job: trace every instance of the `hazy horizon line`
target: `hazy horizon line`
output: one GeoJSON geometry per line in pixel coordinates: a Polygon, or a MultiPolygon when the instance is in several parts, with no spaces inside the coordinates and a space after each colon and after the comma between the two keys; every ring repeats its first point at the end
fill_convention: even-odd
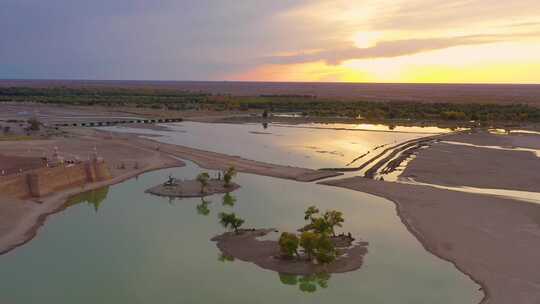
{"type": "Polygon", "coordinates": [[[296,84],[361,84],[365,85],[369,84],[384,85],[388,84],[403,85],[520,85],[531,86],[540,85],[540,83],[523,83],[501,82],[366,82],[344,81],[276,81],[254,80],[164,80],[142,79],[99,79],[69,78],[65,79],[61,78],[0,78],[0,82],[15,81],[37,81],[55,81],[78,82],[161,82],[198,83],[257,83],[296,84]]]}

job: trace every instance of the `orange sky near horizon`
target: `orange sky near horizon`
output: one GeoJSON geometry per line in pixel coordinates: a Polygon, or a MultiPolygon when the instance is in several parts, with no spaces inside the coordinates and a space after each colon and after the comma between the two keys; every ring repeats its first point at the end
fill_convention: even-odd
{"type": "Polygon", "coordinates": [[[252,68],[225,76],[227,80],[357,82],[432,83],[540,83],[540,17],[540,1],[518,1],[503,3],[487,0],[484,7],[481,1],[469,0],[451,4],[437,0],[382,0],[378,1],[362,1],[361,5],[339,0],[330,7],[324,2],[285,13],[280,17],[285,22],[291,18],[314,25],[327,43],[310,50],[286,50],[265,56],[266,61],[252,68]],[[388,6],[396,9],[389,11],[388,6]]]}

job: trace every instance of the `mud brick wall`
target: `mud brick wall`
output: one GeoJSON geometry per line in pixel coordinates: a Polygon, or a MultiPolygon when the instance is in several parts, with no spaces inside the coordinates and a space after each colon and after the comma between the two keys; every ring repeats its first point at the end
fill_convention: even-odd
{"type": "Polygon", "coordinates": [[[13,175],[0,178],[0,195],[18,197],[39,197],[69,188],[81,186],[85,184],[110,179],[111,175],[105,162],[101,161],[92,161],[69,166],[62,166],[51,168],[46,168],[38,169],[22,175],[13,175]]]}
{"type": "Polygon", "coordinates": [[[20,175],[0,177],[0,195],[10,197],[14,197],[29,196],[29,185],[27,180],[28,178],[26,174],[20,175]]]}

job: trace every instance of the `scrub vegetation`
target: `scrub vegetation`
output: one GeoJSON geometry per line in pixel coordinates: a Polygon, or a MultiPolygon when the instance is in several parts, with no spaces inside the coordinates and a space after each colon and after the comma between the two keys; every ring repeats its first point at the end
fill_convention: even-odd
{"type": "Polygon", "coordinates": [[[271,113],[288,112],[297,112],[305,116],[316,117],[335,117],[362,118],[370,121],[411,119],[420,120],[469,121],[492,122],[540,122],[540,108],[520,103],[518,99],[514,104],[500,104],[492,103],[488,100],[483,103],[439,103],[429,99],[425,102],[398,100],[388,101],[376,99],[370,100],[335,100],[308,95],[278,95],[236,96],[171,89],[157,89],[146,87],[141,88],[89,87],[49,87],[45,88],[29,87],[8,87],[0,89],[0,101],[29,101],[36,102],[74,105],[129,106],[139,108],[161,109],[171,111],[196,110],[226,111],[230,110],[241,111],[257,110],[263,112],[267,118],[271,113]]]}

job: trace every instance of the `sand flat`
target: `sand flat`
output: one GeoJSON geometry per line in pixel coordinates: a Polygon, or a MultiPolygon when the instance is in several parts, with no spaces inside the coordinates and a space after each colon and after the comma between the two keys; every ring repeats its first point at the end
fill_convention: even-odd
{"type": "MultiPolygon", "coordinates": [[[[533,152],[514,150],[500,150],[487,147],[475,147],[441,142],[432,145],[429,149],[424,149],[412,160],[403,173],[401,177],[410,177],[420,182],[449,186],[467,186],[479,188],[519,190],[533,192],[540,192],[540,159],[533,152]]],[[[479,134],[461,134],[446,136],[444,140],[484,146],[496,145],[503,147],[512,147],[517,138],[528,143],[528,147],[534,147],[540,144],[540,136],[504,135],[495,135],[483,132],[479,134]]]]}
{"type": "Polygon", "coordinates": [[[463,272],[482,285],[487,296],[482,303],[516,303],[531,304],[540,302],[540,274],[538,270],[540,251],[540,205],[487,196],[437,189],[431,187],[376,181],[360,177],[346,179],[328,181],[321,184],[336,186],[369,193],[387,198],[395,202],[402,221],[430,252],[453,263],[463,272]]]}

